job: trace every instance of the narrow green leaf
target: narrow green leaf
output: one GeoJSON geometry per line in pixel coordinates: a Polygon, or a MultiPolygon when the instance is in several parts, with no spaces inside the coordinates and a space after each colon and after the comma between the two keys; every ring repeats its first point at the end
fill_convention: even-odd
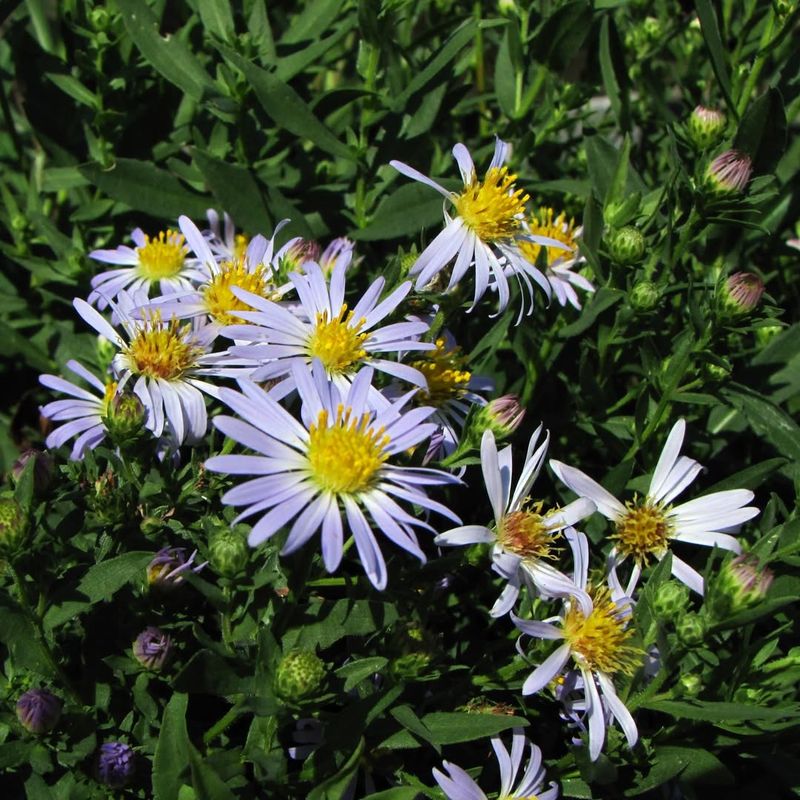
{"type": "Polygon", "coordinates": [[[248,31],[251,36],[251,40],[255,45],[263,63],[271,63],[277,61],[277,56],[274,39],[266,7],[265,0],[254,0],[247,24],[248,31]]]}
{"type": "Polygon", "coordinates": [[[143,551],[132,551],[94,565],[87,570],[77,587],[93,603],[108,599],[126,584],[137,578],[144,579],[147,565],[153,556],[153,552],[143,551]]]}
{"type": "Polygon", "coordinates": [[[440,748],[436,743],[434,739],[434,735],[408,705],[403,705],[392,708],[390,712],[392,717],[398,722],[407,730],[424,741],[433,745],[437,752],[441,752],[440,748]]]}
{"type": "Polygon", "coordinates": [[[134,209],[145,212],[153,216],[175,219],[182,214],[199,218],[204,217],[210,201],[185,188],[173,175],[148,162],[131,159],[119,159],[113,167],[107,170],[102,168],[99,164],[88,164],[80,167],[80,172],[93,184],[110,197],[124,203],[134,209]]]}
{"type": "MultiPolygon", "coordinates": [[[[487,738],[514,727],[526,726],[526,721],[520,718],[485,714],[472,714],[464,712],[432,712],[421,718],[421,723],[428,729],[431,743],[440,745],[453,744],[487,738]]],[[[392,749],[400,749],[415,748],[419,746],[418,742],[408,731],[399,731],[382,742],[380,746],[392,749]]]]}
{"type": "Polygon", "coordinates": [[[335,30],[327,37],[313,41],[306,47],[298,51],[282,57],[277,60],[275,73],[282,81],[288,81],[303,71],[309,65],[317,63],[322,56],[351,32],[355,27],[355,17],[351,15],[349,19],[341,21],[335,30]]]}
{"type": "Polygon", "coordinates": [[[29,670],[43,676],[54,677],[53,666],[43,645],[29,617],[24,613],[5,596],[0,595],[0,643],[8,649],[15,669],[20,670],[29,670]]]}
{"type": "Polygon", "coordinates": [[[306,800],[338,800],[343,797],[357,769],[365,747],[365,740],[361,737],[357,747],[340,769],[333,776],[314,787],[308,795],[306,800]]]}
{"type": "Polygon", "coordinates": [[[797,716],[798,710],[796,705],[785,704],[778,708],[769,708],[740,703],[712,701],[685,701],[659,700],[642,703],[641,707],[661,712],[680,719],[687,719],[711,722],[727,722],[757,720],[776,720],[791,716],[797,716]]]}
{"type": "Polygon", "coordinates": [[[602,313],[620,301],[626,295],[619,290],[606,287],[602,287],[591,296],[591,300],[587,303],[580,317],[574,322],[559,330],[558,334],[560,338],[571,338],[581,334],[590,328],[602,313]]]}
{"type": "Polygon", "coordinates": [[[196,793],[198,800],[236,800],[236,796],[208,762],[204,760],[195,748],[190,744],[188,748],[188,755],[191,772],[192,785],[196,793]]]}
{"type": "Polygon", "coordinates": [[[724,48],[719,29],[716,13],[710,0],[695,0],[695,6],[700,24],[703,37],[711,59],[713,69],[730,110],[732,114],[736,115],[736,107],[731,94],[731,86],[724,48]]]}
{"type": "Polygon", "coordinates": [[[496,57],[494,69],[494,83],[497,100],[503,113],[510,118],[514,118],[516,111],[516,82],[514,66],[512,61],[509,40],[511,32],[509,25],[506,30],[496,57]]]}
{"type": "Polygon", "coordinates": [[[200,150],[194,150],[194,161],[207,183],[220,207],[229,213],[237,225],[247,230],[250,234],[261,233],[268,235],[273,222],[255,178],[247,168],[241,165],[224,162],[200,150]]]}
{"type": "Polygon", "coordinates": [[[187,46],[173,36],[162,37],[159,31],[158,19],[144,0],[117,0],[117,5],[122,15],[126,30],[144,57],[156,71],[194,100],[200,100],[210,94],[216,93],[215,88],[209,76],[187,46]]]}
{"type": "Polygon", "coordinates": [[[336,675],[345,678],[344,691],[348,691],[353,688],[359,683],[377,673],[381,672],[388,665],[388,659],[380,656],[359,659],[346,664],[336,670],[336,675]]]}
{"type": "Polygon", "coordinates": [[[621,91],[612,57],[610,28],[613,23],[612,15],[605,14],[601,24],[599,56],[602,80],[613,111],[618,121],[621,121],[622,109],[621,91]]]}
{"type": "Polygon", "coordinates": [[[317,38],[323,33],[336,18],[343,6],[341,0],[308,0],[302,12],[293,17],[288,29],[281,39],[281,44],[294,44],[306,40],[317,38]]]}
{"type": "Polygon", "coordinates": [[[443,201],[442,197],[425,185],[416,182],[403,184],[383,201],[372,220],[366,228],[349,231],[348,237],[363,241],[374,241],[391,239],[403,236],[418,234],[420,230],[441,222],[443,201]]]}
{"type": "Polygon", "coordinates": [[[45,76],[62,91],[80,103],[86,105],[94,110],[98,109],[98,101],[96,96],[73,76],[69,75],[54,73],[45,73],[45,76]]]}
{"type": "Polygon", "coordinates": [[[233,16],[229,0],[200,0],[198,4],[198,10],[203,27],[210,33],[215,35],[224,40],[230,39],[235,32],[233,16]]]}
{"type": "Polygon", "coordinates": [[[787,120],[783,100],[779,91],[773,88],[768,90],[749,105],[741,120],[734,142],[734,147],[750,155],[756,173],[767,173],[773,171],[785,151],[787,142],[787,120]]]}
{"type": "Polygon", "coordinates": [[[31,341],[29,337],[20,333],[5,322],[0,319],[0,337],[3,343],[3,351],[5,356],[20,355],[24,362],[34,369],[39,371],[50,372],[57,368],[55,364],[46,353],[31,341]]]}

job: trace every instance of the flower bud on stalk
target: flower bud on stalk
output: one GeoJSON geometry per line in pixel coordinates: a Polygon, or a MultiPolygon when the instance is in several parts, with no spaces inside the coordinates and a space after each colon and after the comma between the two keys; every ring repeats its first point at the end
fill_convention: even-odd
{"type": "Polygon", "coordinates": [[[62,701],[46,689],[33,689],[24,693],[17,702],[16,709],[18,720],[27,731],[36,734],[47,733],[56,727],[61,715],[62,701]]]}
{"type": "Polygon", "coordinates": [[[698,105],[691,114],[688,123],[688,133],[693,144],[700,150],[705,150],[719,143],[724,136],[726,124],[726,117],[721,111],[698,105]]]}
{"type": "Polygon", "coordinates": [[[661,297],[661,293],[657,286],[650,281],[644,280],[636,283],[633,287],[630,293],[629,298],[630,305],[635,311],[644,312],[649,311],[656,307],[661,297]]]}
{"type": "Polygon", "coordinates": [[[17,553],[26,540],[29,528],[27,516],[21,506],[13,497],[0,498],[0,557],[9,557],[17,553]]]}
{"type": "Polygon", "coordinates": [[[220,529],[213,534],[210,541],[208,554],[212,568],[220,575],[227,578],[232,578],[245,569],[249,559],[248,547],[245,538],[241,535],[229,529],[220,529]]]}
{"type": "Polygon", "coordinates": [[[706,171],[706,184],[713,192],[719,195],[743,194],[752,173],[752,162],[749,156],[741,151],[733,150],[728,150],[717,157],[708,167],[706,171]]]}
{"type": "Polygon", "coordinates": [[[632,265],[640,262],[644,254],[646,245],[644,237],[638,229],[632,226],[625,226],[610,233],[607,239],[610,255],[615,262],[621,265],[632,265]]]}
{"type": "Polygon", "coordinates": [[[149,626],[139,634],[133,643],[133,655],[140,664],[151,671],[161,671],[173,653],[173,642],[169,635],[155,626],[149,626]]]}
{"type": "Polygon", "coordinates": [[[132,394],[124,393],[115,397],[109,405],[107,414],[103,419],[110,436],[117,445],[123,446],[136,440],[143,433],[146,414],[145,409],[140,399],[132,394]]]}
{"type": "Polygon", "coordinates": [[[696,697],[700,692],[702,688],[702,681],[699,675],[690,673],[679,676],[679,686],[682,694],[688,697],[696,697]]]}
{"type": "Polygon", "coordinates": [[[513,434],[520,426],[526,413],[520,404],[519,397],[514,394],[507,394],[493,400],[479,410],[476,415],[475,426],[475,433],[479,441],[486,430],[491,430],[497,439],[505,438],[513,434]]]}
{"type": "Polygon", "coordinates": [[[711,612],[719,619],[742,611],[755,605],[765,598],[774,576],[771,570],[760,565],[758,558],[753,554],[748,553],[737,556],[725,564],[720,572],[707,600],[711,612]]]}
{"type": "Polygon", "coordinates": [[[101,745],[97,765],[97,774],[100,781],[113,788],[121,788],[129,783],[135,771],[135,754],[132,748],[123,742],[108,742],[101,745]]]}
{"type": "Polygon", "coordinates": [[[706,630],[706,625],[703,619],[699,614],[693,613],[687,613],[676,623],[676,632],[681,643],[688,647],[695,647],[700,645],[703,641],[706,630]]]}
{"type": "Polygon", "coordinates": [[[720,284],[718,295],[720,302],[723,311],[732,316],[741,316],[751,313],[758,305],[765,289],[763,281],[756,274],[745,272],[737,272],[727,278],[725,282],[720,284]]]}
{"type": "Polygon", "coordinates": [[[685,612],[689,602],[689,590],[685,585],[674,581],[668,581],[660,586],[657,591],[654,601],[654,610],[659,617],[675,621],[679,616],[685,612]]]}
{"type": "Polygon", "coordinates": [[[276,676],[276,691],[279,696],[291,702],[297,702],[314,695],[320,688],[326,673],[323,661],[313,653],[308,651],[293,651],[284,656],[278,666],[276,676]]]}

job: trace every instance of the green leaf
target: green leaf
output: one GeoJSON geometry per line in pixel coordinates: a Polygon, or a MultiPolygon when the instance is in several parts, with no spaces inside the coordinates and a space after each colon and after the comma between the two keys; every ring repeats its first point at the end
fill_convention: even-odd
{"type": "Polygon", "coordinates": [[[191,98],[198,101],[209,95],[217,93],[211,79],[188,47],[174,36],[162,37],[159,32],[158,19],[144,0],[117,0],[117,4],[129,35],[149,64],[167,80],[175,85],[191,98]]]}
{"type": "Polygon", "coordinates": [[[152,779],[154,796],[155,800],[171,800],[178,796],[181,786],[187,782],[183,779],[189,769],[189,742],[185,719],[188,702],[188,695],[176,692],[172,695],[163,712],[160,732],[154,755],[152,779]]]}
{"type": "Polygon", "coordinates": [[[29,458],[17,480],[14,489],[14,498],[27,516],[31,512],[33,505],[35,490],[34,472],[36,467],[36,458],[29,458]]]}
{"type": "Polygon", "coordinates": [[[354,153],[343,143],[318,119],[296,91],[276,75],[265,70],[250,62],[226,46],[220,50],[227,60],[243,72],[264,110],[276,125],[301,138],[310,140],[323,150],[351,161],[355,158],[354,153]]]}
{"type": "Polygon", "coordinates": [[[624,90],[624,77],[626,73],[624,65],[615,64],[615,60],[619,62],[622,58],[623,49],[612,15],[606,14],[603,18],[601,26],[599,55],[601,75],[606,92],[619,125],[624,129],[628,129],[627,95],[624,90]]]}
{"type": "Polygon", "coordinates": [[[413,787],[405,787],[401,786],[371,794],[365,797],[364,800],[417,800],[420,796],[420,791],[413,787]]]}
{"type": "Polygon", "coordinates": [[[224,40],[228,40],[234,35],[235,29],[230,0],[201,0],[198,4],[198,10],[202,24],[208,32],[224,40]]]}
{"type": "Polygon", "coordinates": [[[307,800],[340,800],[349,786],[356,772],[365,747],[365,739],[361,738],[356,748],[344,764],[333,776],[319,784],[308,794],[307,800]]]}
{"type": "Polygon", "coordinates": [[[709,487],[703,494],[738,488],[755,489],[768,477],[777,471],[787,463],[787,459],[778,457],[766,460],[747,467],[725,478],[709,487]]]}
{"type": "Polygon", "coordinates": [[[690,701],[656,700],[643,702],[640,707],[664,713],[679,719],[686,719],[711,722],[726,722],[756,720],[777,720],[798,715],[798,708],[787,704],[779,708],[768,708],[740,703],[716,701],[690,701]]]}
{"type": "Polygon", "coordinates": [[[592,27],[593,15],[592,4],[586,0],[576,0],[572,2],[567,2],[545,18],[542,24],[535,34],[529,48],[529,57],[545,63],[557,70],[563,70],[580,50],[592,27]]]}
{"type": "Polygon", "coordinates": [[[504,114],[513,120],[516,110],[516,77],[510,51],[509,38],[511,34],[511,29],[508,25],[497,54],[494,71],[494,82],[497,100],[504,114]]]}
{"type": "Polygon", "coordinates": [[[236,800],[236,796],[208,762],[204,760],[195,748],[190,744],[188,748],[189,761],[191,772],[192,785],[196,793],[198,800],[236,800]]]}
{"type": "Polygon", "coordinates": [[[415,182],[403,184],[383,201],[372,220],[365,228],[353,230],[348,233],[348,237],[361,241],[374,241],[392,239],[417,234],[422,229],[442,221],[443,198],[429,187],[415,182]]]}
{"type": "Polygon", "coordinates": [[[132,551],[94,565],[88,569],[79,583],[77,588],[94,603],[108,599],[125,585],[137,578],[144,579],[146,567],[153,557],[153,553],[144,551],[132,551]]]}
{"type": "Polygon", "coordinates": [[[305,5],[302,12],[291,18],[291,22],[288,29],[281,39],[281,44],[294,44],[306,40],[311,40],[319,37],[337,17],[341,10],[343,5],[340,0],[309,0],[305,5]]]}
{"type": "Polygon", "coordinates": [[[273,222],[255,178],[246,167],[221,161],[200,150],[194,150],[194,161],[207,183],[220,207],[230,214],[236,224],[253,234],[269,231],[273,227],[273,222]]]}
{"type": "Polygon", "coordinates": [[[591,296],[591,300],[587,303],[578,319],[574,322],[557,331],[560,338],[570,338],[582,334],[591,327],[602,313],[616,304],[626,295],[619,290],[606,287],[601,287],[591,296]]]}
{"type": "Polygon", "coordinates": [[[275,73],[282,81],[288,81],[299,74],[309,66],[318,62],[325,53],[347,36],[355,26],[355,18],[351,15],[350,19],[340,22],[335,31],[325,38],[313,41],[306,47],[298,51],[277,59],[275,73]]]}
{"type": "Polygon", "coordinates": [[[42,643],[30,618],[16,606],[11,604],[10,598],[0,595],[0,641],[9,651],[14,665],[17,670],[30,670],[43,676],[54,677],[54,670],[46,649],[42,643]]]}
{"type": "Polygon", "coordinates": [[[731,95],[731,84],[726,61],[725,50],[720,33],[717,18],[711,0],[695,0],[695,6],[700,23],[703,37],[711,59],[713,69],[720,87],[732,114],[736,114],[736,107],[731,95]]]}
{"type": "MultiPolygon", "coordinates": [[[[523,727],[527,725],[527,721],[521,718],[486,714],[475,714],[464,712],[432,712],[422,717],[420,721],[429,732],[430,742],[437,745],[453,744],[487,738],[514,727],[523,727]]],[[[410,733],[404,730],[391,735],[379,745],[391,749],[417,748],[420,744],[410,733]]]]}
{"type": "Polygon", "coordinates": [[[787,139],[787,120],[781,93],[775,88],[768,90],[749,105],[741,120],[734,142],[734,147],[745,152],[752,157],[754,171],[759,174],[772,172],[786,149],[787,139]]]}
{"type": "Polygon", "coordinates": [[[56,369],[56,365],[47,355],[44,351],[31,341],[29,337],[23,335],[0,319],[0,337],[3,343],[3,352],[6,357],[17,355],[32,368],[38,371],[51,372],[56,369]]]}
{"type": "Polygon", "coordinates": [[[350,662],[340,667],[336,670],[335,674],[341,677],[345,678],[344,691],[348,691],[353,688],[362,681],[370,677],[376,673],[380,673],[389,663],[387,658],[379,656],[373,657],[365,658],[350,662]]]}
{"type": "Polygon", "coordinates": [[[64,92],[78,102],[88,106],[94,110],[97,110],[99,106],[97,96],[71,75],[60,74],[56,73],[45,73],[46,77],[64,92]]]}
{"type": "Polygon", "coordinates": [[[434,123],[439,112],[447,89],[447,83],[441,83],[426,93],[404,127],[402,135],[404,139],[411,139],[428,132],[434,123]]]}
{"type": "Polygon", "coordinates": [[[111,169],[105,169],[98,164],[88,164],[80,167],[80,173],[107,195],[137,210],[145,212],[152,216],[174,219],[183,214],[199,218],[203,218],[209,205],[208,200],[188,190],[172,175],[149,162],[120,158],[111,169]]]}
{"type": "Polygon", "coordinates": [[[407,704],[391,708],[391,716],[407,730],[423,741],[427,742],[433,745],[437,752],[441,752],[434,740],[434,735],[407,704]]]}

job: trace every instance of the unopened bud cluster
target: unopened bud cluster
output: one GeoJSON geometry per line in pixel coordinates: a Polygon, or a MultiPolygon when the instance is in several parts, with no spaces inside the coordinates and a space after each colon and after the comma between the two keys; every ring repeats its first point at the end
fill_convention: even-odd
{"type": "Polygon", "coordinates": [[[316,654],[308,651],[292,651],[284,656],[277,667],[275,687],[277,694],[287,701],[294,702],[301,701],[310,697],[317,693],[321,686],[326,674],[324,663],[316,654]]]}

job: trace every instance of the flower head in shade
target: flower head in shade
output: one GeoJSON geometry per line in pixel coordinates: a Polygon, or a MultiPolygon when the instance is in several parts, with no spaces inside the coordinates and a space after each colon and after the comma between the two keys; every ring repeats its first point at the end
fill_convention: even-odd
{"type": "Polygon", "coordinates": [[[87,300],[102,310],[125,289],[134,292],[144,289],[148,295],[153,284],[157,282],[162,295],[191,290],[195,284],[203,279],[203,274],[196,261],[189,258],[184,236],[172,230],[163,231],[151,238],[138,228],[130,234],[136,248],[123,245],[113,250],[95,250],[89,254],[91,258],[106,263],[117,265],[116,269],[109,270],[94,277],[91,282],[93,290],[87,300]]]}
{"type": "Polygon", "coordinates": [[[149,586],[163,590],[170,590],[180,585],[184,580],[184,573],[190,570],[195,573],[200,572],[209,562],[204,562],[199,565],[195,563],[197,551],[193,551],[187,558],[186,553],[186,548],[178,547],[164,547],[156,554],[147,567],[147,578],[149,586]]]}
{"type": "Polygon", "coordinates": [[[235,290],[237,295],[256,310],[239,314],[250,324],[229,326],[222,333],[240,342],[251,342],[230,348],[231,355],[263,363],[250,376],[256,381],[284,379],[283,394],[292,389],[292,365],[299,364],[308,369],[314,358],[321,363],[330,379],[344,392],[357,371],[367,365],[425,389],[425,378],[417,369],[390,359],[380,358],[379,354],[433,349],[435,345],[418,341],[418,337],[428,330],[428,324],[420,320],[399,322],[379,327],[379,323],[396,310],[411,288],[410,282],[404,283],[379,302],[385,281],[379,277],[351,309],[345,301],[345,264],[339,263],[328,281],[319,265],[307,261],[304,274],[292,273],[289,278],[300,299],[300,307],[295,314],[279,304],[245,291],[235,290]]]}
{"type": "Polygon", "coordinates": [[[159,309],[150,306],[142,308],[147,299],[122,292],[114,309],[123,333],[117,330],[96,310],[78,297],[73,304],[81,317],[99,333],[116,345],[118,352],[112,363],[121,389],[131,380],[133,393],[138,397],[147,411],[146,427],[159,437],[166,433],[170,442],[178,447],[185,441],[196,442],[206,434],[207,414],[202,392],[216,397],[217,388],[204,379],[209,376],[218,377],[242,374],[243,363],[209,351],[216,332],[207,327],[198,327],[188,323],[180,323],[176,318],[164,319],[159,309]]]}
{"type": "MultiPolygon", "coordinates": [[[[555,800],[559,794],[556,784],[551,781],[549,788],[545,789],[545,772],[542,763],[542,756],[540,748],[529,741],[520,728],[514,728],[510,754],[499,736],[492,737],[491,741],[498,763],[501,785],[498,800],[555,800]],[[529,754],[528,761],[519,782],[515,785],[527,744],[529,754]]],[[[460,767],[445,761],[442,770],[434,769],[432,774],[448,800],[487,800],[487,796],[474,780],[460,767]]]]}
{"type": "Polygon", "coordinates": [[[451,289],[459,283],[470,267],[474,267],[475,281],[473,307],[483,295],[492,281],[498,293],[500,312],[507,306],[510,298],[507,273],[513,274],[532,299],[534,280],[549,297],[551,290],[548,280],[521,251],[519,245],[524,240],[564,250],[562,241],[526,232],[523,226],[528,195],[515,187],[516,176],[509,173],[505,165],[511,146],[497,138],[492,160],[483,180],[479,180],[471,157],[466,147],[460,143],[454,146],[453,153],[461,172],[464,188],[461,193],[450,192],[434,181],[402,162],[392,161],[391,165],[404,175],[427,185],[439,192],[447,201],[444,212],[445,228],[420,255],[409,274],[417,276],[416,289],[421,290],[455,258],[447,289],[451,289]],[[447,205],[452,207],[453,217],[448,210],[447,205]]]}
{"type": "Polygon", "coordinates": [[[376,529],[405,550],[425,561],[413,528],[433,530],[427,523],[403,509],[398,500],[457,519],[445,506],[427,497],[426,486],[457,482],[452,476],[433,470],[395,465],[394,459],[430,436],[435,426],[425,422],[433,410],[425,407],[404,410],[411,393],[375,412],[368,401],[373,371],[370,367],[358,373],[345,394],[328,381],[323,365],[316,359],[310,372],[304,364],[292,364],[292,377],[302,400],[302,423],[296,420],[270,395],[250,381],[240,380],[242,393],[221,389],[220,398],[243,419],[218,415],[213,422],[221,432],[255,451],[258,455],[225,455],[213,457],[206,462],[208,470],[258,476],[227,492],[222,502],[246,508],[237,520],[263,513],[250,532],[249,543],[255,547],[292,523],[281,554],[288,554],[300,548],[321,528],[322,557],[329,573],[338,568],[342,557],[344,525],[352,533],[361,562],[371,582],[381,590],[387,583],[386,565],[375,536],[376,529]]]}
{"type": "Polygon", "coordinates": [[[70,399],[56,400],[41,407],[41,414],[51,421],[65,423],[54,429],[47,437],[46,444],[48,448],[57,448],[73,437],[76,437],[70,457],[74,460],[80,460],[86,451],[96,448],[106,437],[108,430],[105,422],[112,402],[118,395],[118,385],[116,381],[103,382],[75,360],[69,360],[66,367],[97,392],[95,394],[61,377],[49,374],[41,375],[39,379],[40,383],[50,389],[69,395],[70,399]]]}
{"type": "Polygon", "coordinates": [[[592,502],[581,498],[560,509],[545,510],[542,503],[531,502],[529,494],[544,461],[549,441],[549,433],[540,444],[543,426],[539,426],[530,439],[524,464],[513,495],[511,491],[512,469],[512,447],[508,446],[498,453],[494,435],[491,431],[485,431],[481,444],[481,463],[485,485],[494,515],[494,526],[468,525],[452,529],[435,537],[437,545],[460,546],[480,543],[493,544],[493,569],[508,583],[490,612],[494,617],[508,613],[517,600],[522,584],[526,583],[544,597],[567,597],[573,595],[581,597],[585,610],[591,606],[588,596],[576,587],[573,580],[558,570],[551,562],[556,560],[563,530],[593,513],[596,508],[592,502]]]}
{"type": "Polygon", "coordinates": [[[19,721],[26,730],[35,734],[49,733],[57,724],[61,715],[62,701],[50,692],[44,689],[37,689],[27,691],[21,695],[16,705],[16,712],[19,721]]]}
{"type": "Polygon", "coordinates": [[[133,642],[133,654],[136,660],[147,669],[155,671],[160,671],[172,655],[173,649],[173,642],[169,635],[155,626],[149,626],[140,633],[133,642]]]}
{"type": "MultiPolygon", "coordinates": [[[[587,292],[594,292],[594,286],[580,274],[570,271],[585,262],[585,258],[579,254],[578,243],[582,234],[582,226],[576,226],[573,219],[567,220],[566,214],[562,212],[556,216],[553,208],[544,207],[528,217],[525,227],[531,234],[556,240],[562,242],[563,249],[546,248],[546,260],[547,264],[545,275],[559,304],[564,307],[567,303],[580,310],[581,306],[575,287],[587,292]]],[[[536,264],[543,247],[534,241],[520,239],[518,248],[530,263],[536,264]]]]}
{"type": "MultiPolygon", "coordinates": [[[[692,483],[702,469],[701,465],[693,459],[679,455],[685,434],[685,420],[679,420],[672,428],[655,469],[646,496],[623,504],[597,483],[579,470],[556,461],[549,462],[559,478],[578,495],[592,500],[600,513],[612,522],[614,546],[609,555],[609,569],[614,576],[618,565],[631,558],[634,564],[627,592],[632,593],[643,566],[650,558],[663,559],[672,541],[714,546],[740,553],[741,547],[737,540],[727,532],[758,514],[759,509],[746,505],[755,497],[750,490],[732,490],[716,492],[673,507],[672,501],[692,483]]],[[[703,594],[703,580],[701,575],[673,553],[672,560],[672,574],[696,592],[703,594]]]]}
{"type": "Polygon", "coordinates": [[[706,181],[713,190],[720,194],[739,194],[743,193],[750,179],[752,172],[752,161],[748,155],[738,150],[728,150],[717,157],[708,167],[706,171],[706,181]]]}
{"type": "Polygon", "coordinates": [[[526,635],[547,640],[562,640],[562,644],[535,669],[523,684],[522,693],[528,695],[537,693],[564,671],[570,659],[581,674],[585,696],[584,708],[588,717],[589,751],[591,760],[596,760],[604,745],[606,726],[606,708],[620,724],[631,748],[635,745],[639,733],[630,713],[617,695],[612,678],[617,673],[632,675],[643,664],[644,652],[630,643],[633,631],[628,625],[631,601],[618,590],[604,586],[592,587],[587,584],[588,562],[588,542],[584,534],[575,530],[576,543],[575,574],[576,584],[590,599],[589,608],[578,596],[564,601],[561,616],[551,621],[533,621],[521,619],[512,614],[513,623],[526,635]]]}
{"type": "Polygon", "coordinates": [[[104,743],[100,748],[97,764],[97,774],[100,781],[113,788],[120,788],[128,784],[135,772],[135,753],[132,747],[125,743],[117,741],[104,743]]]}

